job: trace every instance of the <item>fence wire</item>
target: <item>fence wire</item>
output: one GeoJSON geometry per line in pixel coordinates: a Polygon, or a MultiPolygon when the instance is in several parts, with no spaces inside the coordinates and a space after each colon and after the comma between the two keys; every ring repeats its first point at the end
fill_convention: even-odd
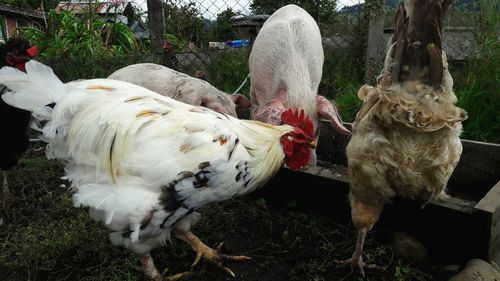
{"type": "MultiPolygon", "coordinates": [[[[289,3],[297,4],[303,7],[315,18],[319,25],[322,33],[325,52],[340,52],[350,56],[354,53],[358,56],[362,56],[366,51],[366,44],[368,21],[364,8],[364,1],[348,0],[272,1],[248,0],[166,0],[164,6],[167,38],[174,45],[174,49],[184,67],[192,63],[194,68],[198,68],[206,64],[217,50],[250,47],[255,36],[252,32],[257,32],[265,17],[252,20],[252,16],[269,15],[278,8],[289,3]]],[[[470,3],[453,5],[445,20],[444,48],[450,60],[462,60],[471,58],[475,56],[474,52],[476,43],[474,34],[475,22],[475,16],[480,8],[477,0],[470,3]]],[[[388,41],[392,33],[394,11],[399,1],[387,0],[384,6],[384,33],[380,35],[388,41]]],[[[139,13],[143,15],[143,23],[146,27],[147,4],[146,0],[136,0],[132,3],[139,13]]]]}
{"type": "MultiPolygon", "coordinates": [[[[291,3],[299,5],[311,14],[320,26],[325,54],[325,69],[337,67],[332,63],[343,64],[343,69],[336,69],[346,75],[350,75],[361,82],[367,45],[369,19],[366,10],[374,3],[383,3],[384,14],[380,15],[384,22],[384,31],[379,35],[388,41],[392,33],[394,10],[400,1],[394,0],[372,0],[368,2],[353,0],[170,0],[162,0],[165,29],[165,40],[171,45],[171,55],[155,58],[141,51],[142,60],[167,64],[169,59],[175,58],[178,70],[191,74],[198,70],[212,73],[211,82],[218,81],[226,91],[233,91],[246,76],[248,71],[247,62],[252,43],[268,15],[284,5],[291,3]],[[229,85],[224,84],[228,79],[236,74],[236,80],[229,85]]],[[[117,21],[127,24],[137,41],[147,50],[151,24],[148,19],[148,3],[156,0],[107,0],[79,0],[57,1],[46,0],[46,5],[53,2],[58,3],[52,7],[57,11],[69,11],[76,14],[85,15],[90,11],[106,21],[117,21]]],[[[445,20],[444,48],[450,60],[466,60],[479,55],[477,46],[482,40],[477,34],[478,28],[477,22],[484,8],[479,4],[490,0],[479,1],[455,1],[445,20]]],[[[43,26],[43,21],[39,18],[34,21],[31,13],[19,13],[16,23],[8,25],[7,14],[1,14],[6,5],[0,4],[1,33],[9,33],[7,29],[18,26],[43,26]]],[[[326,77],[322,86],[325,91],[333,91],[339,87],[335,79],[326,77]]],[[[39,8],[36,13],[47,12],[48,6],[46,10],[39,8]]],[[[133,63],[141,60],[134,56],[133,63]]],[[[166,50],[155,50],[160,54],[166,50]]],[[[498,5],[493,12],[498,11],[498,5]]]]}

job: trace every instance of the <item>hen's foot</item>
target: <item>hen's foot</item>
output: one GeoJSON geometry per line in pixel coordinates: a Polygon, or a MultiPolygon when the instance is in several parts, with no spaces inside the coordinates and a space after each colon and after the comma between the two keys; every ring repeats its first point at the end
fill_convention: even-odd
{"type": "Polygon", "coordinates": [[[374,269],[378,268],[378,266],[374,264],[366,264],[364,263],[362,258],[351,257],[350,259],[344,260],[336,260],[335,262],[340,264],[349,265],[352,267],[357,267],[363,277],[365,277],[365,273],[364,270],[365,268],[370,269],[374,269]]]}
{"type": "Polygon", "coordinates": [[[224,243],[220,243],[216,249],[212,249],[204,244],[194,250],[197,252],[195,260],[191,266],[193,267],[198,264],[202,257],[207,261],[222,269],[233,277],[236,277],[232,270],[222,264],[223,261],[244,261],[251,260],[251,258],[243,255],[235,256],[227,255],[219,253],[224,243]]]}

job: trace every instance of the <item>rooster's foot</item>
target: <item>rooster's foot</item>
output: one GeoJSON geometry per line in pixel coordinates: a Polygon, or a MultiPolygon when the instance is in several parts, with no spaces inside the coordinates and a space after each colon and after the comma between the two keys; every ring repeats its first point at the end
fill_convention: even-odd
{"type": "Polygon", "coordinates": [[[184,272],[180,273],[165,277],[153,281],[177,281],[182,280],[193,275],[193,272],[189,271],[184,272]]]}
{"type": "Polygon", "coordinates": [[[195,259],[192,265],[192,268],[198,264],[202,257],[209,262],[220,268],[233,277],[236,277],[232,270],[222,264],[223,261],[244,261],[251,260],[251,258],[243,255],[237,256],[232,256],[219,253],[223,245],[222,241],[215,250],[205,245],[196,249],[197,254],[195,259]]]}
{"type": "Polygon", "coordinates": [[[244,261],[252,259],[246,256],[231,256],[218,253],[222,247],[223,243],[220,243],[216,249],[212,249],[204,243],[195,235],[192,232],[181,229],[174,229],[173,232],[176,237],[184,241],[189,244],[196,253],[196,257],[192,265],[192,268],[198,264],[202,257],[209,262],[220,268],[235,278],[235,275],[232,270],[222,264],[223,261],[244,261]]]}

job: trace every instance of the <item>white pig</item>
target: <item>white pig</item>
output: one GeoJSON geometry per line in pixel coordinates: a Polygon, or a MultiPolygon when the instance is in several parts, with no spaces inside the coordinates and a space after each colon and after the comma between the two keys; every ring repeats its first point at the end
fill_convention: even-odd
{"type": "MultiPolygon", "coordinates": [[[[320,30],[312,17],[303,9],[295,5],[288,5],[279,9],[268,18],[255,40],[249,59],[251,85],[250,96],[252,104],[251,118],[275,125],[279,125],[281,112],[289,108],[303,109],[305,113],[313,122],[316,138],[319,136],[319,117],[329,119],[336,130],[344,134],[350,134],[350,131],[343,126],[340,116],[334,106],[325,97],[317,95],[318,88],[322,75],[322,70],[324,59],[320,30]]],[[[315,163],[315,155],[311,161],[315,163]]]]}
{"type": "Polygon", "coordinates": [[[236,112],[242,110],[250,108],[251,104],[249,100],[244,96],[240,94],[236,94],[230,95],[219,90],[206,81],[199,79],[157,64],[149,63],[142,63],[127,66],[118,70],[111,74],[108,78],[132,83],[141,86],[165,96],[193,105],[203,106],[218,112],[236,117],[236,112]]]}

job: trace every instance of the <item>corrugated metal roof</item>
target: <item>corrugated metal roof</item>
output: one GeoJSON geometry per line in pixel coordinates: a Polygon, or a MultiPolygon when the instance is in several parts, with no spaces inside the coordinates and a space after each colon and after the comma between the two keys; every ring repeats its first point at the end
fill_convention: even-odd
{"type": "Polygon", "coordinates": [[[43,13],[35,11],[36,10],[30,10],[11,5],[7,4],[0,3],[0,12],[5,12],[13,14],[18,15],[26,16],[38,19],[43,19],[43,13]]]}
{"type": "MultiPolygon", "coordinates": [[[[123,14],[126,7],[131,2],[125,1],[109,1],[107,2],[102,2],[94,3],[90,4],[97,14],[123,14]]],[[[75,13],[83,13],[88,11],[89,7],[89,3],[81,2],[68,2],[62,1],[64,2],[59,2],[58,6],[54,9],[57,11],[71,11],[75,13]]]]}

